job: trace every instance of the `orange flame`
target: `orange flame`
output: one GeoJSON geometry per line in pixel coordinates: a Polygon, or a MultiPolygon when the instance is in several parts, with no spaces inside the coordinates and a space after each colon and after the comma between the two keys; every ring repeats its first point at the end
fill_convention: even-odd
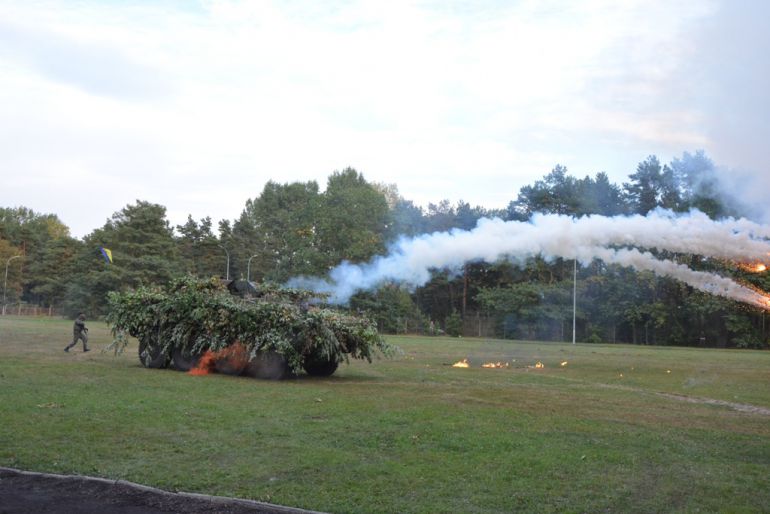
{"type": "Polygon", "coordinates": [[[561,367],[566,367],[568,363],[568,361],[562,361],[560,364],[561,367]]]}
{"type": "Polygon", "coordinates": [[[483,368],[506,368],[510,367],[510,364],[506,362],[506,363],[501,362],[497,361],[499,362],[493,362],[481,364],[483,368]]]}
{"type": "Polygon", "coordinates": [[[743,270],[752,273],[761,273],[767,271],[767,265],[761,262],[755,262],[753,263],[739,263],[738,266],[743,270]]]}
{"type": "Polygon", "coordinates": [[[469,368],[470,366],[468,361],[467,358],[452,364],[452,367],[463,368],[469,368]]]}
{"type": "Polygon", "coordinates": [[[223,365],[226,367],[233,369],[243,369],[248,363],[250,359],[249,352],[245,346],[239,342],[237,342],[223,349],[215,354],[215,362],[218,367],[223,365]]]}
{"type": "Polygon", "coordinates": [[[249,352],[241,343],[237,342],[217,352],[209,350],[202,356],[195,368],[191,369],[188,373],[195,376],[206,375],[215,371],[217,367],[233,369],[242,369],[248,364],[249,358],[249,352]]]}
{"type": "Polygon", "coordinates": [[[536,369],[543,369],[545,367],[543,363],[539,361],[534,365],[535,370],[536,369]]]}
{"type": "Polygon", "coordinates": [[[212,372],[214,368],[215,360],[215,353],[208,349],[201,358],[195,368],[189,370],[188,374],[197,376],[206,375],[212,372]]]}

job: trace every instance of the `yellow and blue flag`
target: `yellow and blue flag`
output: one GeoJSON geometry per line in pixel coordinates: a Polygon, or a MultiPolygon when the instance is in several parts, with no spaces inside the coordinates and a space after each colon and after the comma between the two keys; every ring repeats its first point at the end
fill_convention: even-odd
{"type": "Polygon", "coordinates": [[[102,255],[107,263],[111,263],[113,262],[111,250],[100,246],[100,250],[102,255]]]}

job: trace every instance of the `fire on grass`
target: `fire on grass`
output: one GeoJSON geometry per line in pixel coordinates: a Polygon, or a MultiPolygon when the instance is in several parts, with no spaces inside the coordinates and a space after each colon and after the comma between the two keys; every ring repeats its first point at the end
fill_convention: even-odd
{"type": "MultiPolygon", "coordinates": [[[[488,368],[505,369],[510,367],[510,363],[506,362],[490,362],[481,364],[481,368],[488,368]]],[[[461,368],[471,368],[470,364],[467,358],[459,361],[453,364],[452,363],[452,367],[461,368]]]]}
{"type": "MultiPolygon", "coordinates": [[[[512,366],[510,362],[504,362],[498,361],[496,362],[489,362],[481,364],[481,368],[494,369],[508,369],[512,366]]],[[[471,366],[467,358],[466,358],[452,364],[452,367],[459,368],[470,368],[471,366]]],[[[541,361],[537,361],[534,365],[527,366],[528,369],[544,369],[545,365],[541,361]]],[[[567,361],[562,361],[559,365],[564,368],[567,364],[567,361]]]]}
{"type": "Polygon", "coordinates": [[[485,363],[480,366],[483,368],[508,368],[510,367],[510,363],[506,362],[505,363],[501,362],[497,361],[499,362],[493,362],[485,363]]]}

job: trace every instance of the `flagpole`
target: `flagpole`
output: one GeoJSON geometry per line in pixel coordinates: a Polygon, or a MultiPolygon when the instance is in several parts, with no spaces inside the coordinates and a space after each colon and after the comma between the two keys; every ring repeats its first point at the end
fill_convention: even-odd
{"type": "Polygon", "coordinates": [[[226,254],[227,258],[226,267],[226,280],[230,281],[229,280],[229,276],[230,256],[229,251],[224,247],[226,246],[220,245],[218,243],[217,247],[218,246],[224,250],[226,254]]]}
{"type": "Polygon", "coordinates": [[[577,270],[577,262],[576,257],[574,261],[573,272],[573,323],[572,340],[572,344],[576,344],[576,292],[577,270]]]}

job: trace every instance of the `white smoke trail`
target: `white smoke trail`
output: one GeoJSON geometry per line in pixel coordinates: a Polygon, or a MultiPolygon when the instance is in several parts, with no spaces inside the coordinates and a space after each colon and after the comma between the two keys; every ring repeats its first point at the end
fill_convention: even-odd
{"type": "Polygon", "coordinates": [[[665,276],[679,280],[695,288],[708,293],[729,298],[761,308],[770,310],[770,297],[736,282],[728,278],[712,273],[693,270],[682,264],[667,260],[660,260],[648,252],[642,252],[636,249],[597,249],[596,257],[608,263],[613,263],[625,266],[629,266],[641,271],[650,271],[660,276],[665,276]]]}
{"type": "Polygon", "coordinates": [[[599,259],[678,279],[698,289],[765,308],[769,305],[767,297],[728,278],[711,273],[695,271],[675,262],[657,259],[653,254],[638,249],[693,254],[741,262],[770,263],[770,228],[744,219],[716,221],[697,211],[678,215],[668,211],[656,211],[646,216],[589,216],[578,219],[560,215],[536,215],[528,222],[505,221],[498,219],[481,219],[472,231],[458,230],[429,234],[399,241],[392,247],[389,255],[376,257],[368,263],[354,264],[344,262],[332,270],[328,280],[303,277],[293,279],[289,285],[329,294],[332,302],[345,303],[355,291],[371,289],[384,281],[394,281],[417,286],[425,284],[431,277],[430,269],[457,269],[467,262],[480,261],[492,262],[502,259],[520,263],[532,257],[578,259],[583,265],[599,259]]]}

